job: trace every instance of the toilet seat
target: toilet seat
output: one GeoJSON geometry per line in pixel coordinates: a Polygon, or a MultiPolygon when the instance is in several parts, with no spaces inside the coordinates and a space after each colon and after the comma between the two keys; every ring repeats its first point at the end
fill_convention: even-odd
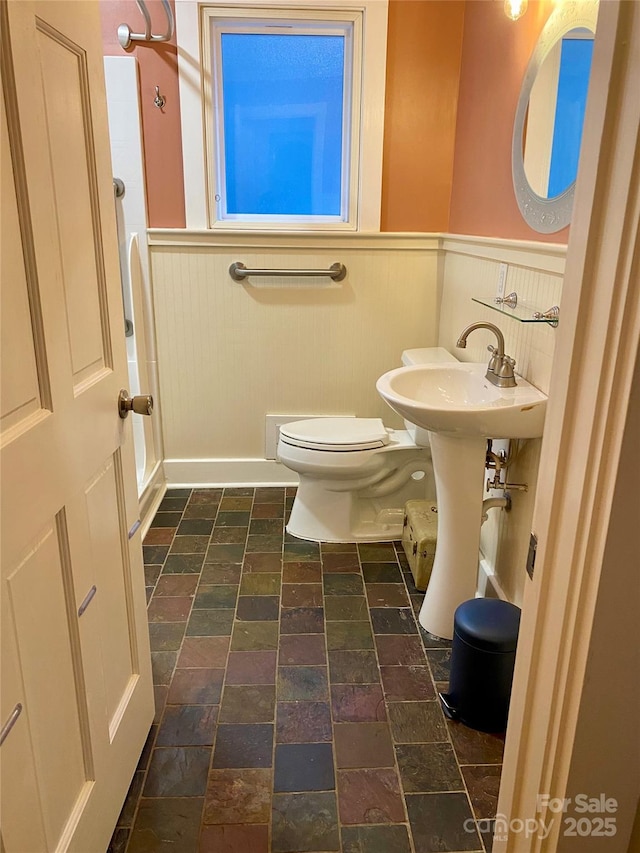
{"type": "MultiPolygon", "coordinates": [[[[393,541],[402,537],[405,504],[409,500],[435,500],[435,487],[428,432],[405,421],[406,429],[387,429],[380,418],[324,417],[312,419],[308,416],[280,426],[276,459],[298,475],[299,482],[286,529],[291,536],[308,541],[341,543],[393,541]]],[[[404,365],[452,361],[457,360],[440,347],[406,351],[401,358],[404,365]]]]}
{"type": "Polygon", "coordinates": [[[370,450],[383,447],[390,443],[390,433],[379,418],[322,418],[302,420],[280,426],[280,437],[283,443],[304,449],[336,452],[370,450]]]}

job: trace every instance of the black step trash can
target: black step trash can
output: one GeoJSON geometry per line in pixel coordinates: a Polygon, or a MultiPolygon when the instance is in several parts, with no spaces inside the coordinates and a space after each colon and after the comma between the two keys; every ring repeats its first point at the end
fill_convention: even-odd
{"type": "Polygon", "coordinates": [[[454,634],[452,647],[449,692],[439,694],[444,711],[449,718],[458,720],[472,728],[488,732],[501,732],[506,729],[520,618],[520,609],[505,601],[486,598],[477,598],[465,602],[456,609],[454,617],[454,634]]]}

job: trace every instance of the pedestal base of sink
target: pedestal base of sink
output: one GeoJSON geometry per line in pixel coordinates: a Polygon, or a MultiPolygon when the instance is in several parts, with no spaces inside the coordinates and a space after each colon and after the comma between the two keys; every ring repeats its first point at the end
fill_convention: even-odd
{"type": "Polygon", "coordinates": [[[430,634],[452,640],[454,613],[459,604],[475,596],[477,585],[484,474],[486,454],[486,438],[457,437],[429,432],[438,506],[438,536],[435,559],[424,601],[419,614],[419,622],[430,634]]]}

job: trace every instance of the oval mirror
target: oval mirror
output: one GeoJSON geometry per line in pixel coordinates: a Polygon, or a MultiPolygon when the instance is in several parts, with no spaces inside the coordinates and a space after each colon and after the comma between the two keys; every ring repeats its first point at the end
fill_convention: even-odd
{"type": "Polygon", "coordinates": [[[566,2],[552,13],[541,34],[525,74],[515,117],[512,153],[512,170],[515,194],[522,216],[532,228],[541,233],[553,233],[570,224],[589,78],[598,5],[596,0],[581,0],[577,2],[566,2]]]}

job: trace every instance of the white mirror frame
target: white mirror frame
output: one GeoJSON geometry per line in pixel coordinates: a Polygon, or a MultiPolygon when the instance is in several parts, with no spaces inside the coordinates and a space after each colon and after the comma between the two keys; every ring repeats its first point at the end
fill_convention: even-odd
{"type": "Polygon", "coordinates": [[[530,227],[540,233],[555,233],[570,224],[575,190],[575,181],[562,193],[550,199],[539,196],[531,187],[525,173],[523,155],[523,136],[527,109],[532,88],[539,70],[547,56],[557,41],[573,29],[583,27],[595,33],[598,8],[598,0],[567,0],[553,11],[541,33],[525,73],[515,116],[512,149],[512,172],[515,195],[522,216],[530,227]]]}

